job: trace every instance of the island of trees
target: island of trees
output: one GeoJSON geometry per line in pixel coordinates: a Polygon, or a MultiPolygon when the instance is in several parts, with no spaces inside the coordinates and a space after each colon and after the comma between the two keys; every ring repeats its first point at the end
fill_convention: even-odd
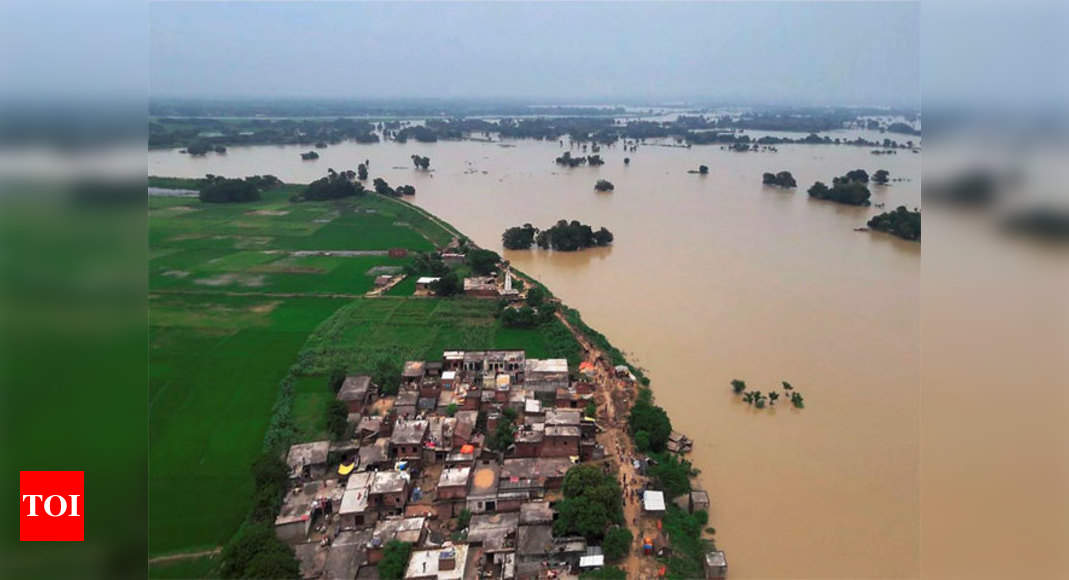
{"type": "Polygon", "coordinates": [[[808,194],[817,199],[828,200],[851,205],[865,206],[870,205],[869,199],[871,194],[867,186],[869,179],[868,173],[862,169],[855,169],[840,177],[835,177],[831,188],[822,182],[818,181],[808,189],[808,194]]]}
{"type": "MultiPolygon", "coordinates": [[[[773,407],[781,396],[779,391],[772,390],[766,394],[760,391],[754,391],[748,390],[745,381],[737,379],[731,381],[732,392],[736,395],[741,395],[742,400],[749,405],[763,410],[766,406],[773,407]]],[[[804,408],[804,397],[787,381],[781,381],[782,390],[782,396],[788,399],[794,407],[800,409],[804,408]]]]}
{"type": "Polygon", "coordinates": [[[237,203],[261,200],[261,191],[275,187],[282,183],[278,178],[272,175],[257,175],[244,178],[228,178],[209,174],[199,181],[199,198],[202,202],[215,203],[237,203]]]}
{"type": "Polygon", "coordinates": [[[566,151],[560,156],[555,159],[556,164],[574,168],[580,165],[600,166],[604,164],[604,160],[601,159],[600,155],[595,155],[572,157],[570,152],[566,151]]]}
{"type": "Polygon", "coordinates": [[[596,231],[590,226],[575,220],[569,222],[562,219],[548,229],[540,230],[528,223],[522,226],[509,228],[502,235],[504,248],[517,250],[522,249],[529,249],[533,243],[544,249],[552,249],[558,251],[574,251],[592,247],[609,246],[613,241],[614,237],[612,233],[604,227],[596,231]]]}
{"type": "Polygon", "coordinates": [[[314,151],[308,151],[300,154],[302,160],[314,160],[320,157],[318,153],[314,151]]]}
{"type": "Polygon", "coordinates": [[[430,158],[425,156],[421,156],[413,154],[411,158],[414,164],[417,169],[428,170],[430,165],[430,158]]]}
{"type": "Polygon", "coordinates": [[[603,179],[598,179],[594,187],[595,190],[601,192],[610,192],[614,190],[614,185],[607,180],[603,179]]]}
{"type": "Polygon", "coordinates": [[[792,174],[788,171],[781,171],[774,174],[770,172],[763,173],[762,182],[764,185],[777,186],[783,188],[794,188],[797,184],[792,174]]]}
{"type": "Polygon", "coordinates": [[[871,218],[867,223],[868,227],[875,230],[895,235],[906,240],[919,241],[921,237],[921,215],[919,211],[910,211],[904,206],[900,206],[893,211],[882,213],[871,218]]]}

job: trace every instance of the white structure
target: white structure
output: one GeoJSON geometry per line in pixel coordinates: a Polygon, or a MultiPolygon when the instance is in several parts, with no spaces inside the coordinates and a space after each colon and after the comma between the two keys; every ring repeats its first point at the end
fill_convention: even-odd
{"type": "Polygon", "coordinates": [[[661,491],[646,490],[643,495],[643,507],[646,512],[657,513],[663,513],[666,508],[664,493],[661,491]]]}

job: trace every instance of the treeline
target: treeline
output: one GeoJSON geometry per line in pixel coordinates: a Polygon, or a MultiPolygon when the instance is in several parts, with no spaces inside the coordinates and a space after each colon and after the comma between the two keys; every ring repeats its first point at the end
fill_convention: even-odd
{"type": "Polygon", "coordinates": [[[318,145],[335,144],[348,140],[364,143],[379,142],[372,123],[355,119],[319,119],[311,120],[279,119],[275,120],[259,119],[165,118],[154,118],[149,124],[148,144],[150,148],[185,147],[187,152],[196,155],[213,150],[225,153],[225,146],[276,144],[318,145]]]}
{"type": "Polygon", "coordinates": [[[910,211],[904,206],[900,206],[894,210],[872,217],[867,223],[869,228],[891,234],[907,240],[919,241],[921,237],[921,215],[919,211],[910,211]]]}
{"type": "Polygon", "coordinates": [[[198,180],[199,190],[199,198],[202,202],[215,203],[236,203],[261,200],[261,191],[281,185],[281,181],[273,175],[259,175],[243,178],[229,178],[208,174],[205,178],[198,180]]]}
{"type": "Polygon", "coordinates": [[[509,228],[502,234],[502,241],[505,248],[514,250],[529,249],[533,243],[544,249],[552,249],[558,251],[574,251],[591,247],[609,246],[614,240],[613,234],[603,226],[596,231],[590,226],[575,220],[570,222],[562,219],[548,229],[540,230],[528,223],[522,226],[509,228]]]}

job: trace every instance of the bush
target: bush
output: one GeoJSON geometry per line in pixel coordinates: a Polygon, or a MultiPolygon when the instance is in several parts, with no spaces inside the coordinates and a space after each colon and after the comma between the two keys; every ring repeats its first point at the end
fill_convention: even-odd
{"type": "Polygon", "coordinates": [[[594,187],[595,190],[601,192],[608,192],[614,190],[614,185],[607,180],[603,179],[598,179],[594,187]]]}
{"type": "Polygon", "coordinates": [[[465,528],[469,526],[472,515],[471,511],[466,508],[459,513],[457,520],[457,528],[461,529],[465,528]]]}
{"type": "Polygon", "coordinates": [[[230,203],[256,201],[261,199],[260,190],[253,181],[242,179],[231,179],[214,176],[206,179],[199,192],[199,198],[202,202],[211,203],[230,203]]]}
{"type": "Polygon", "coordinates": [[[613,562],[619,561],[625,557],[631,549],[631,545],[634,539],[632,532],[628,528],[622,527],[614,527],[607,532],[603,541],[602,546],[605,557],[608,561],[613,562]]]}
{"type": "Polygon", "coordinates": [[[539,308],[545,302],[546,296],[545,290],[538,286],[534,286],[528,290],[526,296],[526,303],[533,308],[539,308]]]}

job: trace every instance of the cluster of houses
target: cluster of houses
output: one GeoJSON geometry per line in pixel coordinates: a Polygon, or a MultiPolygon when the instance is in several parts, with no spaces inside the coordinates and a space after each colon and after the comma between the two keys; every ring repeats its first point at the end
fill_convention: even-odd
{"type": "MultiPolygon", "coordinates": [[[[295,548],[304,578],[375,578],[387,544],[396,540],[413,545],[404,579],[545,578],[603,567],[602,550],[579,537],[554,537],[551,530],[555,515],[550,503],[558,499],[566,471],[578,463],[604,458],[604,449],[596,442],[597,422],[582,412],[594,395],[594,387],[581,372],[573,382],[566,359],[529,359],[522,350],[487,350],[483,351],[444,351],[440,360],[405,362],[397,395],[383,397],[368,375],[347,376],[335,396],[348,407],[350,435],[341,441],[315,441],[292,445],[286,458],[292,483],[274,525],[278,537],[295,548]],[[504,452],[489,449],[487,439],[501,421],[515,421],[514,441],[504,452]],[[466,528],[456,529],[454,524],[462,513],[469,519],[466,528]]],[[[664,497],[648,491],[647,512],[664,513],[664,497]]]]}
{"type": "Polygon", "coordinates": [[[604,557],[581,537],[553,537],[551,501],[558,497],[565,473],[577,463],[603,457],[604,451],[596,442],[597,423],[582,412],[593,395],[593,384],[571,380],[566,359],[529,359],[519,350],[445,351],[440,360],[405,362],[398,395],[382,398],[369,376],[347,376],[336,396],[348,407],[351,435],[342,441],[315,441],[292,445],[287,456],[292,485],[275,522],[277,536],[295,548],[305,578],[374,578],[386,545],[395,539],[414,545],[405,578],[538,578],[555,566],[575,570],[602,566],[604,557]],[[515,441],[504,453],[487,449],[485,435],[515,416],[515,441]],[[465,530],[452,530],[445,524],[465,511],[471,518],[465,530]]]}

